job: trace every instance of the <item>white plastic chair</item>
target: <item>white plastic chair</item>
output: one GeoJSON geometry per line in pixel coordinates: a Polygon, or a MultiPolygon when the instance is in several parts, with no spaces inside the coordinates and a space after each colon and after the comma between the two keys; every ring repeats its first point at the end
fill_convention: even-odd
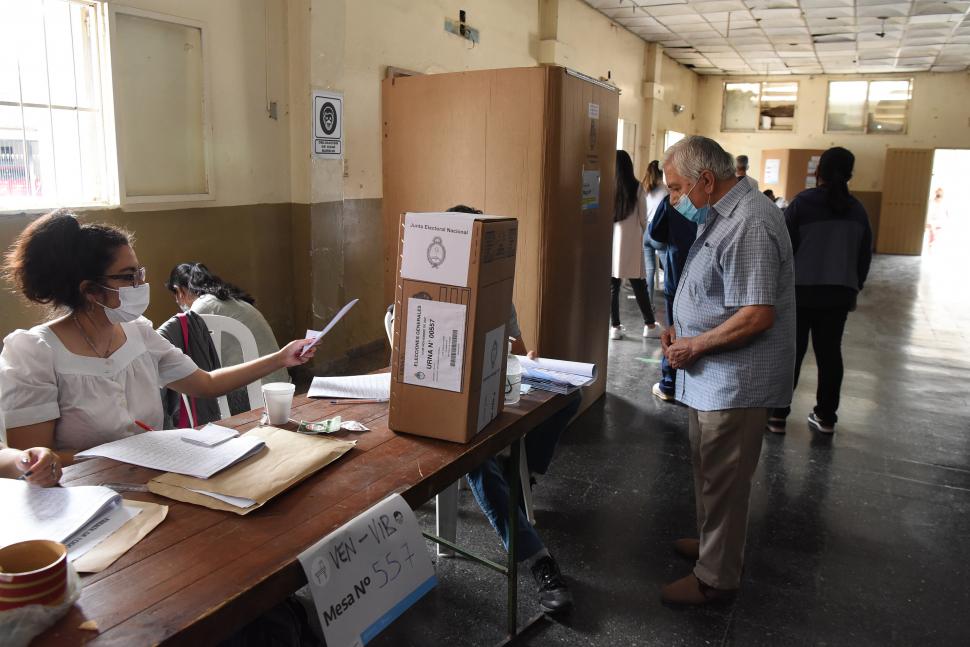
{"type": "MultiPolygon", "coordinates": [[[[209,329],[221,363],[224,367],[222,355],[222,335],[225,334],[236,339],[241,346],[243,363],[260,358],[255,339],[250,329],[236,319],[219,315],[203,314],[201,316],[209,329]]],[[[251,408],[257,408],[262,402],[261,387],[260,380],[247,385],[247,392],[251,408]]],[[[221,396],[217,399],[222,419],[231,416],[227,396],[221,396]]]]}
{"type": "MultiPolygon", "coordinates": [[[[436,535],[455,544],[457,536],[458,504],[459,492],[463,479],[459,479],[441,492],[435,497],[436,515],[436,535]]],[[[520,440],[520,481],[526,515],[529,522],[534,525],[535,521],[531,488],[524,439],[520,440]]],[[[384,324],[389,343],[393,346],[394,307],[392,303],[387,309],[384,320],[384,324]]],[[[448,557],[455,555],[452,551],[440,544],[436,544],[437,556],[448,557]]]]}

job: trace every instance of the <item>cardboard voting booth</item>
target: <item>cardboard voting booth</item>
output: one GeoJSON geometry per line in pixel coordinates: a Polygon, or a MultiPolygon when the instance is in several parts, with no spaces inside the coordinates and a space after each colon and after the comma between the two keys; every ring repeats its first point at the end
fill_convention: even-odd
{"type": "Polygon", "coordinates": [[[465,443],[502,412],[508,336],[507,325],[511,309],[518,225],[516,219],[461,213],[408,213],[401,215],[396,286],[389,421],[391,430],[465,443]]]}

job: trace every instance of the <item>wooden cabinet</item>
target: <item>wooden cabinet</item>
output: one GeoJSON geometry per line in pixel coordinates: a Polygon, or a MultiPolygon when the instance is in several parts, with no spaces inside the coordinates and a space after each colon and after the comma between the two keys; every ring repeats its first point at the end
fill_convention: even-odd
{"type": "Polygon", "coordinates": [[[408,211],[443,211],[457,203],[476,207],[488,214],[515,217],[519,220],[514,301],[526,344],[544,356],[596,363],[600,372],[597,382],[586,390],[586,404],[605,392],[608,339],[609,288],[618,96],[613,88],[558,67],[538,67],[387,78],[382,85],[383,165],[384,296],[387,303],[393,302],[399,215],[408,211]]]}

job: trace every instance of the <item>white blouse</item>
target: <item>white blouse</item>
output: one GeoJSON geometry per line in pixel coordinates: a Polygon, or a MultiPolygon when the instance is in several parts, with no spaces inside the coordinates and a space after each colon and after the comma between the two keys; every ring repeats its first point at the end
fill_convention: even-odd
{"type": "Polygon", "coordinates": [[[69,352],[47,323],[28,330],[17,330],[6,337],[0,359],[0,408],[7,429],[55,420],[54,449],[82,450],[142,432],[134,421],[138,420],[156,429],[162,429],[163,413],[159,389],[192,374],[198,368],[189,357],[158,334],[147,319],[140,318],[134,322],[121,324],[126,336],[126,342],[106,359],[82,356],[69,352]]]}

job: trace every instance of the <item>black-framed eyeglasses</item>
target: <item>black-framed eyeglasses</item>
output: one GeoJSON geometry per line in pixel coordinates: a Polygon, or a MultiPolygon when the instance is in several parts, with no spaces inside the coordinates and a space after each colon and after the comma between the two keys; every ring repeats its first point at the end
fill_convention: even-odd
{"type": "Polygon", "coordinates": [[[108,275],[104,275],[104,278],[120,281],[126,283],[130,283],[134,287],[140,284],[145,283],[147,274],[145,267],[139,267],[134,272],[130,273],[108,275]]]}

